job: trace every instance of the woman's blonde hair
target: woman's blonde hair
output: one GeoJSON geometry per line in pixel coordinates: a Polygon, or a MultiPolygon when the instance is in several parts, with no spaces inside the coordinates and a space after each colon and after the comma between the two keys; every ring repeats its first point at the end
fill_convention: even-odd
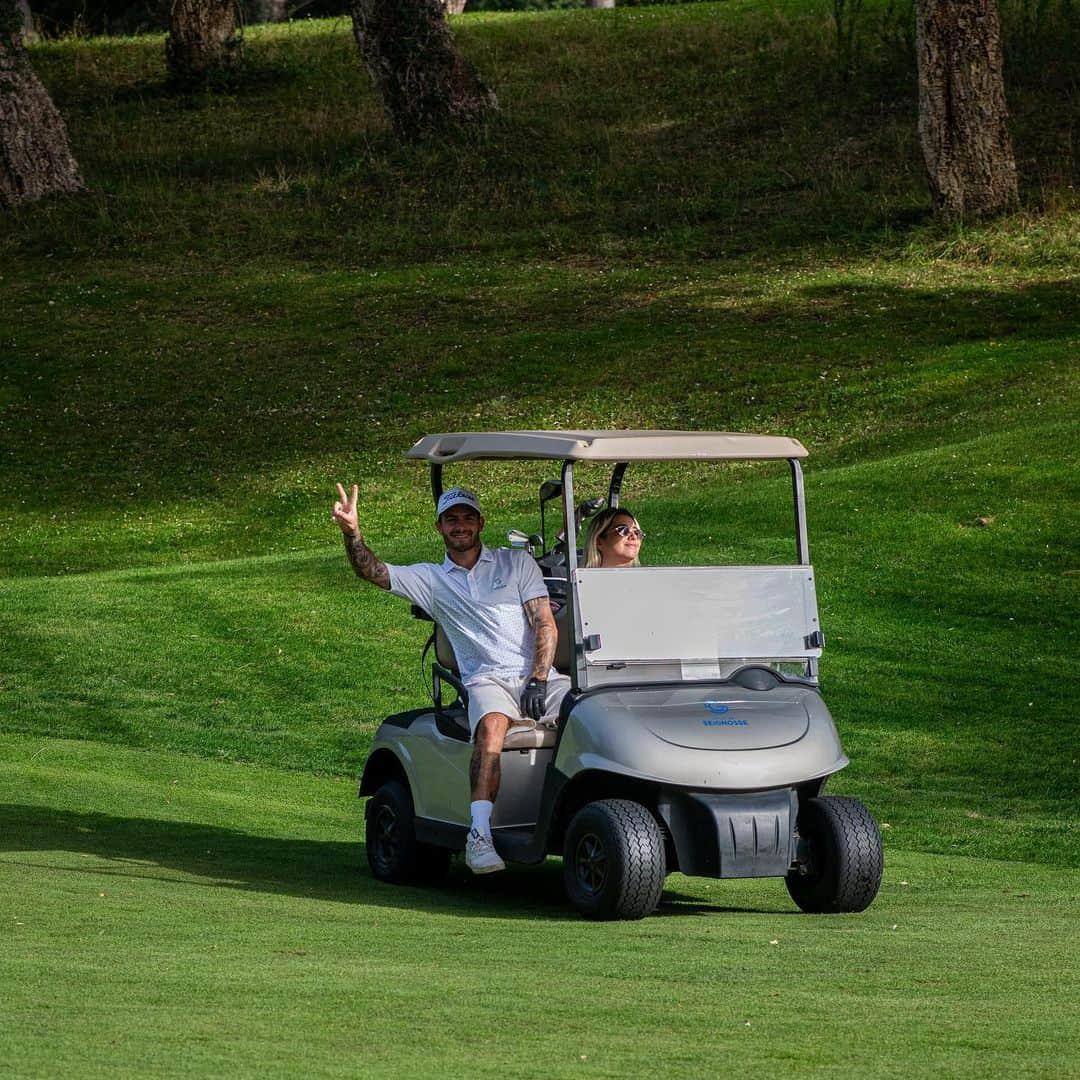
{"type": "MultiPolygon", "coordinates": [[[[591,519],[586,535],[586,539],[584,547],[584,567],[588,568],[601,566],[601,558],[598,546],[599,539],[604,534],[619,515],[623,515],[630,518],[634,525],[640,527],[634,514],[625,508],[621,507],[608,507],[591,519]]],[[[636,557],[631,565],[636,566],[641,565],[636,557]]]]}

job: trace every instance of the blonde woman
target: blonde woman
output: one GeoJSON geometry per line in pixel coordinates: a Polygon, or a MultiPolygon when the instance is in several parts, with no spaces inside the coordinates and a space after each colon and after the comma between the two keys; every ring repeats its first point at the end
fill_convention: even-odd
{"type": "Polygon", "coordinates": [[[640,565],[638,557],[641,545],[645,535],[633,514],[622,508],[609,508],[602,511],[591,520],[587,532],[584,553],[586,568],[602,567],[607,568],[634,566],[640,565]]]}

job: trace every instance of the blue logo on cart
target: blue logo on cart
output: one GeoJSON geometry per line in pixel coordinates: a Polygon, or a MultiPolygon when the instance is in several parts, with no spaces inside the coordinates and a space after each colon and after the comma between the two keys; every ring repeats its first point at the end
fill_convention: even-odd
{"type": "MultiPolygon", "coordinates": [[[[732,717],[721,718],[706,718],[702,720],[703,726],[718,727],[748,726],[748,721],[744,719],[737,719],[732,717]]],[[[712,702],[705,702],[706,709],[716,717],[729,713],[729,707],[726,703],[712,702]]]]}

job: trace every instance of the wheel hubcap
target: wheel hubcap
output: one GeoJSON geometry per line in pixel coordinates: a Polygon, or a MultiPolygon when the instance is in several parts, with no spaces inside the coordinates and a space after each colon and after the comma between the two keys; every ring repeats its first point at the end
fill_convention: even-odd
{"type": "Polygon", "coordinates": [[[575,855],[575,868],[578,881],[583,890],[590,895],[595,895],[601,891],[606,881],[608,872],[607,857],[602,843],[598,837],[593,834],[585,834],[578,843],[575,855]]]}
{"type": "Polygon", "coordinates": [[[386,805],[379,809],[375,822],[374,838],[375,858],[380,864],[385,865],[392,863],[397,856],[400,844],[400,838],[397,819],[392,809],[386,805]]]}

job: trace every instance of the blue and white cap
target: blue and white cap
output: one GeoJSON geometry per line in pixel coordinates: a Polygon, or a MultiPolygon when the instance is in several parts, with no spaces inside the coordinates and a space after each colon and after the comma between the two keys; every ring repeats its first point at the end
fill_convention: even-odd
{"type": "Polygon", "coordinates": [[[441,516],[445,511],[456,505],[466,505],[473,509],[478,515],[482,515],[480,503],[478,496],[468,489],[457,487],[444,492],[440,497],[437,506],[437,518],[441,516]]]}

